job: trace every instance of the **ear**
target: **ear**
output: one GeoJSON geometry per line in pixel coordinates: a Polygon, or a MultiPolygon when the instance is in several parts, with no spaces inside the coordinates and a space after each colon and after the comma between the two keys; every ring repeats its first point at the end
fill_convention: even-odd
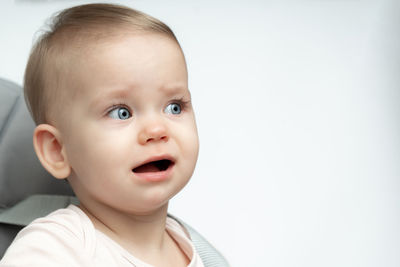
{"type": "Polygon", "coordinates": [[[33,136],[33,142],[35,151],[40,161],[44,168],[56,178],[61,179],[67,178],[71,172],[71,168],[68,161],[65,149],[62,142],[61,136],[57,128],[47,124],[40,124],[35,128],[33,136]]]}

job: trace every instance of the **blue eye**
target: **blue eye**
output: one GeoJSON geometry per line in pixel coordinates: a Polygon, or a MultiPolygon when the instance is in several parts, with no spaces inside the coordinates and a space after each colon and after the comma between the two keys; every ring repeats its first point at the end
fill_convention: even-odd
{"type": "Polygon", "coordinates": [[[112,109],[108,114],[108,116],[114,119],[125,120],[130,118],[131,117],[131,113],[130,112],[127,108],[123,107],[119,107],[112,109]]]}
{"type": "Polygon", "coordinates": [[[165,113],[173,114],[177,115],[175,114],[180,114],[181,112],[181,105],[177,103],[172,103],[168,105],[164,110],[165,113]]]}

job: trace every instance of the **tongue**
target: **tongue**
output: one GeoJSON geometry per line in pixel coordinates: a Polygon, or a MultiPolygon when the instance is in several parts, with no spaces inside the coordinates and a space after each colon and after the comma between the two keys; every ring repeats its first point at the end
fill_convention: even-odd
{"type": "Polygon", "coordinates": [[[138,173],[151,172],[156,172],[160,171],[158,167],[153,163],[149,163],[145,164],[134,169],[133,171],[138,173]]]}

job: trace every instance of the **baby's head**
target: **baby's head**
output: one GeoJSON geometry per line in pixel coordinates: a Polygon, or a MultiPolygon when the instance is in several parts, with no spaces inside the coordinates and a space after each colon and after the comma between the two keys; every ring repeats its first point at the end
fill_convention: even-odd
{"type": "Polygon", "coordinates": [[[29,108],[37,126],[34,133],[35,150],[43,166],[55,177],[61,179],[67,178],[83,206],[90,210],[112,209],[127,212],[141,213],[160,208],[188,182],[194,170],[198,152],[197,132],[188,85],[186,63],[180,47],[172,31],[163,23],[149,16],[126,7],[104,4],[92,4],[67,9],[55,17],[53,27],[39,39],[32,51],[25,74],[25,95],[29,108]]]}

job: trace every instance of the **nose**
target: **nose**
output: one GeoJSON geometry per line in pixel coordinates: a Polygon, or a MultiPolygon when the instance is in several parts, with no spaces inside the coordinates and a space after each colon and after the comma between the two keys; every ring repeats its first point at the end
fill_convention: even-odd
{"type": "Polygon", "coordinates": [[[144,145],[151,142],[167,142],[169,138],[167,128],[162,122],[156,121],[152,121],[146,123],[139,133],[138,138],[140,145],[144,145]]]}

